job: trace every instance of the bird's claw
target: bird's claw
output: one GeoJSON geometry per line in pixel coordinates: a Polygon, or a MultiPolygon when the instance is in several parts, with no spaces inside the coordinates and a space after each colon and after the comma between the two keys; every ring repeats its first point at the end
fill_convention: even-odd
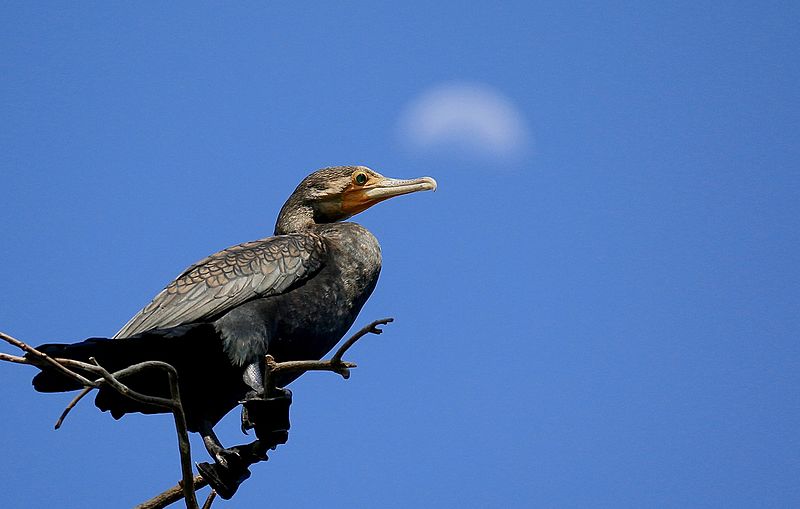
{"type": "Polygon", "coordinates": [[[220,450],[215,453],[214,458],[216,462],[220,465],[225,468],[231,468],[235,465],[242,464],[242,457],[240,451],[236,448],[232,448],[228,449],[226,448],[220,450]]]}

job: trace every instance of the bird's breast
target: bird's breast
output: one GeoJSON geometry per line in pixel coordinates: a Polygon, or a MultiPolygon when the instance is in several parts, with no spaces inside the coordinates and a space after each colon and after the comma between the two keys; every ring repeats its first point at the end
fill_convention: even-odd
{"type": "Polygon", "coordinates": [[[325,239],[328,255],[323,268],[303,285],[277,299],[275,339],[270,342],[269,352],[279,359],[308,359],[321,358],[337,343],[352,325],[361,309],[375,288],[381,268],[381,252],[377,240],[368,230],[354,223],[339,223],[331,225],[322,225],[317,232],[325,239]]]}

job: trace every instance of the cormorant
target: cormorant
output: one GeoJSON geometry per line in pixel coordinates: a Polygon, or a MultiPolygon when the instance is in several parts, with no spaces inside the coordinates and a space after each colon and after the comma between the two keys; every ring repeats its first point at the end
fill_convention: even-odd
{"type": "MultiPolygon", "coordinates": [[[[191,265],[142,309],[112,339],[94,338],[73,344],[44,344],[37,349],[53,357],[87,360],[91,357],[111,372],[145,360],[161,360],[174,366],[178,373],[180,393],[189,430],[200,433],[211,456],[224,465],[227,453],[214,434],[213,426],[245,397],[256,397],[263,389],[264,356],[269,352],[277,361],[320,359],[344,336],[376,285],[381,266],[380,246],[374,236],[358,223],[341,222],[379,202],[403,194],[436,189],[436,181],[429,177],[406,180],[387,178],[364,166],[342,166],[320,169],[304,179],[284,204],[277,219],[274,236],[230,247],[191,265]]],[[[160,413],[166,410],[133,401],[106,387],[101,387],[94,403],[117,419],[129,412],[160,413]]],[[[168,397],[167,375],[150,371],[124,379],[133,390],[168,397]]],[[[43,371],[32,379],[36,391],[59,392],[81,389],[76,382],[42,366],[43,371]]],[[[292,380],[284,377],[278,387],[292,380]]]]}

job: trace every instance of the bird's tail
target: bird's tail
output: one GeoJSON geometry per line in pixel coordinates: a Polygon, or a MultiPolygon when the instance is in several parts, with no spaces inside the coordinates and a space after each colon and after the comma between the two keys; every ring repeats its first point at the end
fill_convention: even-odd
{"type": "MultiPolygon", "coordinates": [[[[101,366],[112,373],[138,363],[151,360],[170,362],[174,348],[165,338],[163,333],[156,330],[129,338],[110,339],[106,338],[91,338],[78,343],[68,344],[53,343],[39,346],[35,348],[53,358],[71,359],[89,363],[91,358],[95,359],[101,366]]],[[[46,364],[37,362],[37,367],[43,370],[33,378],[33,388],[40,392],[63,392],[77,390],[82,387],[80,383],[46,364]]],[[[79,373],[89,379],[100,378],[95,373],[74,369],[79,373]]],[[[27,355],[28,359],[33,360],[33,356],[27,355]]]]}
{"type": "MultiPolygon", "coordinates": [[[[197,323],[166,329],[156,329],[128,338],[93,338],[73,344],[43,344],[36,349],[52,357],[89,362],[90,357],[111,373],[145,361],[161,361],[172,365],[179,374],[178,383],[190,432],[197,430],[202,418],[215,422],[231,409],[247,390],[241,377],[241,370],[231,364],[222,348],[222,342],[213,325],[208,323],[197,323]]],[[[100,410],[108,411],[116,420],[129,412],[160,413],[168,410],[138,402],[122,395],[111,387],[101,385],[94,402],[100,410]]],[[[120,378],[121,382],[133,390],[149,396],[170,397],[169,378],[164,370],[154,368],[140,371],[120,378]]],[[[62,392],[78,390],[82,385],[48,364],[28,356],[42,372],[33,377],[33,388],[40,392],[62,392]]],[[[92,381],[100,377],[88,371],[74,370],[92,381]]]]}
{"type": "MultiPolygon", "coordinates": [[[[168,329],[156,329],[128,338],[91,338],[75,344],[45,344],[36,348],[51,357],[77,360],[87,362],[92,358],[105,369],[113,373],[138,363],[155,360],[172,364],[180,374],[181,396],[192,402],[203,399],[203,393],[193,394],[193,386],[204,389],[210,375],[233,369],[222,351],[220,343],[212,324],[191,324],[168,329]]],[[[158,413],[166,409],[143,404],[120,395],[117,391],[105,386],[101,386],[95,402],[100,409],[109,411],[116,419],[129,412],[158,413]]],[[[169,397],[168,375],[161,369],[147,369],[120,379],[130,389],[152,396],[169,397]]],[[[63,392],[81,389],[81,384],[45,363],[29,356],[41,371],[33,379],[33,388],[40,392],[63,392]]],[[[100,377],[88,371],[74,370],[93,381],[100,377]]]]}

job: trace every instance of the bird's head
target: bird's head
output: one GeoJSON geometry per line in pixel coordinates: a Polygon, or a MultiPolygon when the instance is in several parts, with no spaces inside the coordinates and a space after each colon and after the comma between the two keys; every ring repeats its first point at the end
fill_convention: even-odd
{"type": "Polygon", "coordinates": [[[306,177],[298,186],[281,209],[275,229],[275,234],[283,234],[309,227],[314,224],[329,223],[344,220],[386,199],[423,190],[436,190],[437,182],[431,177],[403,180],[386,177],[365,166],[336,166],[319,170],[306,177]]]}

